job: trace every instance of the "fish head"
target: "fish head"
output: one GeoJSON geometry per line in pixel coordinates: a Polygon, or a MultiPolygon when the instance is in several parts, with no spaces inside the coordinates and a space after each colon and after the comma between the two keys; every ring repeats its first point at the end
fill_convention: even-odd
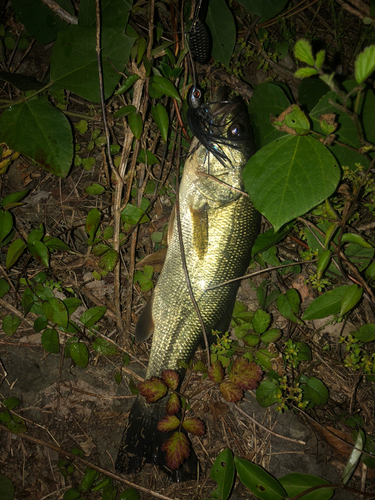
{"type": "Polygon", "coordinates": [[[256,149],[251,125],[245,102],[239,96],[229,100],[227,87],[222,87],[215,95],[213,101],[194,109],[190,109],[188,115],[189,126],[193,133],[200,143],[198,147],[192,146],[191,152],[194,157],[192,162],[196,167],[196,175],[201,177],[197,182],[198,189],[206,198],[223,203],[231,202],[241,196],[238,192],[230,188],[243,190],[242,171],[249,158],[254,154],[256,149]]]}

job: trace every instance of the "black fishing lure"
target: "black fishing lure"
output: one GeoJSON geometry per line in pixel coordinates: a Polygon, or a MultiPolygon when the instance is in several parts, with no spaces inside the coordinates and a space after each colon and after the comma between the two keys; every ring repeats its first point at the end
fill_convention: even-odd
{"type": "Polygon", "coordinates": [[[211,36],[209,31],[207,27],[204,22],[199,19],[196,19],[193,24],[190,32],[189,39],[189,46],[193,60],[203,64],[207,61],[211,53],[211,36]]]}
{"type": "MultiPolygon", "coordinates": [[[[187,97],[189,108],[187,112],[187,119],[189,128],[192,133],[205,147],[212,154],[224,165],[230,160],[222,149],[222,145],[228,146],[233,149],[238,149],[243,148],[243,141],[246,141],[246,134],[242,127],[239,123],[238,116],[232,116],[227,120],[223,122],[223,115],[228,116],[229,112],[223,113],[223,107],[235,107],[238,102],[239,97],[232,100],[225,99],[218,101],[210,102],[205,104],[203,101],[203,92],[201,88],[195,84],[189,90],[187,97]]],[[[225,96],[227,98],[227,90],[225,96]]]]}

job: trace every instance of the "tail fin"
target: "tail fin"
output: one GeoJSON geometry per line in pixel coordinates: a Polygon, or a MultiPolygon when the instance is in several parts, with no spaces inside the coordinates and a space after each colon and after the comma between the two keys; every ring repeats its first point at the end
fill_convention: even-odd
{"type": "Polygon", "coordinates": [[[167,467],[165,453],[162,449],[162,445],[168,438],[170,434],[158,431],[157,425],[161,418],[165,416],[165,401],[161,400],[151,405],[147,404],[143,397],[138,397],[134,403],[131,409],[128,422],[123,434],[119,452],[116,461],[115,467],[117,472],[128,474],[137,472],[143,467],[145,463],[152,463],[160,467],[171,476],[173,480],[180,482],[189,480],[196,479],[198,462],[197,458],[192,448],[189,458],[182,465],[179,469],[172,471],[167,467]]]}

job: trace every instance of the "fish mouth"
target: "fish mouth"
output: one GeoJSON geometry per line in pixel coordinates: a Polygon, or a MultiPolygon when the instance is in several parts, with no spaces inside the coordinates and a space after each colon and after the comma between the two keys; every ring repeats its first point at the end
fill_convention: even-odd
{"type": "Polygon", "coordinates": [[[242,151],[247,160],[251,155],[252,135],[252,131],[248,114],[244,101],[239,97],[228,100],[229,91],[227,87],[221,87],[215,94],[213,101],[202,105],[197,108],[189,108],[187,115],[189,128],[193,134],[203,145],[210,153],[212,153],[223,166],[231,165],[231,161],[224,149],[230,148],[242,151]]]}

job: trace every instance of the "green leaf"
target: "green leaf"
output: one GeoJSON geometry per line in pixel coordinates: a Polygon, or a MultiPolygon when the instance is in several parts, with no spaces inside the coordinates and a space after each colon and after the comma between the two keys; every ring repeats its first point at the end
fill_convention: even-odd
{"type": "Polygon", "coordinates": [[[375,324],[365,324],[360,327],[360,329],[356,332],[352,335],[360,341],[365,343],[374,341],[375,339],[375,324]]]}
{"type": "MultiPolygon", "coordinates": [[[[96,48],[96,26],[81,26],[71,25],[60,32],[54,45],[51,62],[51,81],[71,91],[92,102],[100,102],[100,97],[96,48]]],[[[104,83],[104,98],[108,99],[114,91],[121,77],[119,71],[123,70],[129,58],[134,39],[120,33],[116,30],[107,27],[101,31],[102,60],[104,83]]]]}
{"type": "Polygon", "coordinates": [[[259,16],[269,19],[274,17],[281,13],[287,4],[288,0],[277,0],[277,2],[274,0],[239,0],[239,3],[245,7],[249,11],[259,16]]]}
{"type": "Polygon", "coordinates": [[[276,342],[281,336],[281,330],[279,329],[271,329],[267,331],[260,337],[260,338],[263,343],[268,344],[272,342],[276,342]]]}
{"type": "Polygon", "coordinates": [[[246,165],[243,174],[245,187],[256,208],[273,224],[275,231],[279,229],[282,225],[306,213],[312,208],[323,201],[335,191],[340,178],[340,171],[336,161],[330,152],[323,144],[309,136],[284,136],[264,147],[253,156],[246,165]]]}
{"type": "Polygon", "coordinates": [[[236,28],[233,16],[225,1],[226,0],[209,0],[206,18],[206,23],[210,31],[212,38],[212,57],[229,68],[230,59],[236,42],[236,28]]]}
{"type": "Polygon", "coordinates": [[[1,475],[0,476],[0,498],[2,498],[2,500],[14,500],[14,495],[15,491],[14,486],[12,482],[7,476],[1,475]]]}
{"type": "Polygon", "coordinates": [[[86,345],[82,342],[77,342],[69,345],[69,349],[72,360],[80,367],[83,368],[87,367],[89,354],[86,345]]]}
{"type": "Polygon", "coordinates": [[[357,467],[359,461],[362,454],[362,450],[363,450],[366,438],[364,432],[361,430],[359,430],[356,440],[355,444],[345,468],[342,475],[342,482],[345,486],[349,481],[354,472],[357,467]]]}
{"type": "Polygon", "coordinates": [[[7,427],[11,432],[16,434],[26,432],[27,430],[24,420],[16,415],[12,415],[12,419],[7,423],[7,427]]]}
{"type": "Polygon", "coordinates": [[[48,102],[41,99],[32,99],[13,106],[5,110],[0,119],[0,135],[3,141],[12,149],[31,158],[46,170],[60,177],[64,177],[68,175],[73,157],[73,138],[70,123],[63,113],[48,102]]]}
{"type": "Polygon", "coordinates": [[[105,188],[102,185],[95,183],[88,186],[86,187],[85,192],[90,195],[99,195],[104,193],[105,192],[105,188]]]}
{"type": "MultiPolygon", "coordinates": [[[[119,32],[123,32],[128,20],[129,14],[132,4],[132,2],[120,0],[107,0],[101,2],[100,16],[101,18],[101,28],[116,28],[119,32]]],[[[79,25],[90,26],[96,26],[96,8],[95,3],[91,0],[81,0],[79,8],[78,19],[79,25]]]]}
{"type": "Polygon", "coordinates": [[[375,45],[372,45],[365,48],[364,51],[359,54],[355,62],[355,78],[358,84],[363,83],[375,70],[375,45]]]}
{"type": "Polygon", "coordinates": [[[285,491],[281,484],[260,466],[241,458],[235,457],[234,460],[236,468],[239,478],[243,484],[253,492],[256,496],[262,500],[282,500],[287,496],[285,491]]]}
{"type": "Polygon", "coordinates": [[[92,348],[98,353],[102,355],[116,355],[119,353],[115,345],[108,341],[108,340],[101,338],[96,338],[92,345],[92,348]]]}
{"type": "Polygon", "coordinates": [[[359,286],[355,284],[350,286],[349,286],[345,292],[341,302],[341,306],[339,314],[341,316],[343,316],[352,309],[354,308],[361,298],[363,293],[363,288],[359,287],[359,286]]]}
{"type": "Polygon", "coordinates": [[[98,322],[104,315],[107,309],[106,307],[102,306],[97,306],[92,308],[91,308],[84,312],[79,320],[87,327],[85,328],[89,328],[98,322]]]}
{"type": "Polygon", "coordinates": [[[115,112],[113,116],[116,120],[117,119],[128,116],[132,113],[136,112],[136,107],[132,105],[128,105],[123,107],[122,107],[115,112]]]}
{"type": "Polygon", "coordinates": [[[42,334],[41,341],[43,346],[46,351],[55,354],[59,353],[60,349],[59,338],[57,331],[54,329],[46,329],[42,334]]]}
{"type": "Polygon", "coordinates": [[[129,126],[133,134],[138,141],[141,137],[143,128],[143,122],[140,113],[134,112],[133,112],[129,114],[128,120],[129,126]]]}
{"type": "Polygon", "coordinates": [[[315,68],[305,67],[297,70],[294,74],[295,77],[298,78],[302,79],[311,77],[318,74],[318,72],[315,68]]]}
{"type": "Polygon", "coordinates": [[[305,79],[300,82],[298,89],[298,102],[306,108],[309,113],[318,103],[321,98],[330,91],[329,87],[319,78],[314,78],[305,79]]]}
{"type": "MultiPolygon", "coordinates": [[[[300,473],[292,473],[278,479],[280,483],[284,488],[290,498],[294,497],[315,486],[323,485],[325,484],[329,486],[330,482],[319,477],[300,473]]],[[[328,500],[334,495],[334,488],[328,489],[320,489],[311,492],[303,496],[303,500],[328,500]]]]}
{"type": "MultiPolygon", "coordinates": [[[[277,307],[281,314],[286,318],[298,324],[303,324],[301,320],[295,315],[296,303],[295,294],[293,293],[288,296],[287,294],[282,294],[277,297],[277,307]]],[[[295,293],[299,293],[297,292],[294,290],[295,293]]],[[[297,310],[298,313],[298,307],[297,310]]],[[[293,289],[289,290],[290,291],[293,289]]]]}
{"type": "Polygon", "coordinates": [[[227,447],[218,455],[213,465],[210,473],[210,477],[217,482],[218,488],[211,493],[212,498],[223,500],[228,500],[233,484],[235,472],[233,456],[232,452],[227,447]]]}
{"type": "Polygon", "coordinates": [[[81,487],[82,491],[87,491],[90,489],[98,475],[98,472],[94,469],[87,467],[85,470],[85,474],[82,479],[80,487],[81,487]]]}
{"type": "Polygon", "coordinates": [[[9,314],[9,315],[4,316],[2,326],[2,328],[5,334],[9,336],[13,335],[16,331],[21,321],[19,317],[15,316],[13,316],[9,314]]]}
{"type": "Polygon", "coordinates": [[[81,495],[79,490],[78,490],[74,488],[70,488],[64,493],[63,498],[63,500],[75,500],[79,499],[81,495]]]}
{"type": "Polygon", "coordinates": [[[117,251],[113,249],[109,249],[102,257],[99,262],[99,266],[101,270],[107,274],[107,273],[112,271],[115,267],[118,261],[119,257],[119,256],[117,251]]]}
{"type": "Polygon", "coordinates": [[[48,319],[44,316],[40,316],[36,318],[34,322],[34,331],[37,333],[45,329],[48,325],[48,319]]]}
{"type": "Polygon", "coordinates": [[[0,210],[0,242],[2,242],[8,235],[11,231],[13,227],[13,219],[11,213],[7,211],[0,210]]]}
{"type": "Polygon", "coordinates": [[[271,124],[270,115],[276,116],[280,115],[290,104],[290,103],[284,91],[278,85],[270,83],[264,83],[257,86],[255,89],[248,108],[257,147],[259,149],[265,146],[269,143],[287,134],[279,131],[271,124]]]}
{"type": "MultiPolygon", "coordinates": [[[[160,163],[160,162],[156,156],[150,151],[149,150],[141,149],[137,158],[137,162],[142,163],[147,163],[148,165],[152,165],[160,163]],[[145,153],[146,150],[146,155],[145,153]]],[[[152,193],[155,190],[153,189],[152,193]]],[[[146,192],[145,190],[145,194],[147,194],[146,192]]]]}
{"type": "Polygon", "coordinates": [[[1,278],[0,281],[0,298],[7,294],[10,289],[10,285],[9,284],[5,279],[1,278]]]}
{"type": "Polygon", "coordinates": [[[137,223],[144,223],[150,220],[148,216],[146,215],[142,215],[145,213],[142,209],[135,206],[131,204],[127,204],[123,211],[121,213],[121,218],[124,223],[133,225],[137,223]]]}
{"type": "Polygon", "coordinates": [[[118,500],[139,500],[140,498],[138,492],[134,488],[130,488],[128,489],[123,491],[120,495],[118,500]]]}
{"type": "Polygon", "coordinates": [[[354,243],[350,243],[345,249],[345,254],[353,264],[357,267],[360,272],[364,270],[370,264],[371,260],[374,256],[375,252],[373,248],[366,248],[361,245],[354,243]]]}
{"type": "Polygon", "coordinates": [[[326,292],[313,301],[307,308],[302,318],[304,321],[324,318],[329,316],[333,314],[339,314],[341,307],[341,302],[344,295],[349,286],[350,285],[344,285],[333,290],[326,292]]]}
{"type": "Polygon", "coordinates": [[[2,205],[4,209],[4,210],[8,210],[12,208],[14,206],[18,206],[20,205],[20,201],[27,196],[30,190],[28,189],[18,192],[12,193],[4,197],[2,201],[2,205]]]}
{"type": "Polygon", "coordinates": [[[261,309],[258,309],[255,313],[252,320],[252,323],[256,333],[261,334],[265,332],[268,327],[270,323],[271,317],[270,319],[270,314],[266,312],[261,309]]]}
{"type": "Polygon", "coordinates": [[[68,323],[68,313],[64,303],[59,299],[54,297],[48,299],[48,301],[43,302],[43,311],[46,317],[52,322],[62,327],[66,328],[68,323]]]}
{"type": "Polygon", "coordinates": [[[329,394],[328,390],[322,381],[314,377],[310,377],[307,382],[307,383],[303,385],[304,395],[307,400],[315,402],[317,404],[322,405],[326,404],[328,400],[329,394]]]}
{"type": "Polygon", "coordinates": [[[28,247],[31,252],[36,259],[42,263],[45,267],[49,267],[49,253],[48,249],[44,243],[40,241],[35,241],[32,245],[28,245],[28,247]]]}
{"type": "Polygon", "coordinates": [[[151,110],[152,114],[153,117],[158,127],[164,142],[167,142],[168,137],[169,121],[169,117],[165,107],[159,103],[158,102],[157,106],[152,106],[151,110]]]}
{"type": "Polygon", "coordinates": [[[161,76],[155,75],[151,78],[151,83],[152,87],[157,91],[155,92],[159,92],[163,95],[166,95],[177,100],[181,104],[181,99],[178,91],[171,81],[161,76]]]}
{"type": "Polygon", "coordinates": [[[279,395],[281,395],[281,390],[279,386],[270,380],[266,380],[261,382],[256,391],[256,397],[257,401],[261,407],[267,407],[272,405],[277,402],[279,395]]]}
{"type": "MultiPolygon", "coordinates": [[[[44,45],[56,39],[58,32],[65,28],[67,24],[60,16],[56,14],[46,5],[39,1],[15,0],[11,2],[17,16],[31,36],[40,43],[44,45]]],[[[75,13],[71,1],[67,0],[59,0],[59,4],[63,10],[74,16],[75,13]]]]}
{"type": "Polygon", "coordinates": [[[299,135],[304,135],[308,133],[310,129],[310,124],[308,119],[304,112],[296,105],[292,105],[285,112],[282,120],[276,118],[272,120],[274,126],[281,127],[285,126],[288,127],[288,133],[293,133],[289,130],[295,131],[299,135]]]}
{"type": "Polygon", "coordinates": [[[7,410],[11,410],[17,407],[21,402],[21,400],[15,397],[11,397],[2,401],[3,404],[7,410]]]}
{"type": "Polygon", "coordinates": [[[46,236],[42,239],[47,248],[61,251],[63,250],[67,251],[71,251],[71,249],[68,245],[58,238],[50,236],[46,236]]]}
{"type": "MultiPolygon", "coordinates": [[[[140,77],[137,75],[130,75],[115,93],[114,95],[120,95],[128,91],[140,77]]],[[[133,111],[135,111],[135,107],[133,106],[125,106],[129,108],[134,108],[133,111]]],[[[116,117],[116,112],[114,116],[116,117]]]]}
{"type": "Polygon", "coordinates": [[[292,226],[288,225],[281,231],[275,232],[273,228],[272,228],[261,234],[257,237],[254,244],[252,248],[252,256],[258,253],[261,253],[272,247],[282,240],[288,235],[290,231],[292,226]]]}
{"type": "Polygon", "coordinates": [[[296,58],[305,63],[313,67],[315,62],[314,59],[310,42],[304,39],[302,39],[298,41],[297,42],[294,49],[294,54],[296,58]]]}
{"type": "Polygon", "coordinates": [[[92,240],[94,240],[97,231],[100,223],[101,215],[101,211],[96,208],[94,208],[88,213],[86,221],[86,226],[85,228],[87,233],[91,239],[92,240]]]}

